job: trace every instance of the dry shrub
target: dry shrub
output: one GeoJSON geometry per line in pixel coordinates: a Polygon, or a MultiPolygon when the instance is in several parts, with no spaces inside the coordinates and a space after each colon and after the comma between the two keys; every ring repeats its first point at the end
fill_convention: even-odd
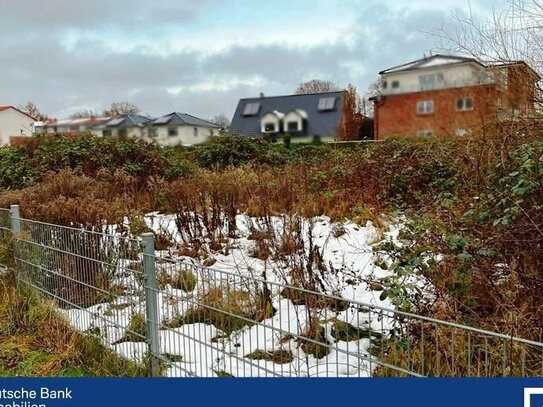
{"type": "Polygon", "coordinates": [[[264,304],[261,294],[246,291],[229,289],[228,287],[218,287],[210,290],[202,296],[198,306],[189,310],[182,316],[174,319],[164,324],[168,327],[177,327],[186,324],[202,323],[213,325],[218,329],[228,334],[238,330],[246,326],[252,325],[272,316],[274,311],[269,303],[264,304]]]}
{"type": "Polygon", "coordinates": [[[183,268],[183,269],[175,271],[173,277],[165,271],[160,271],[158,278],[159,285],[162,289],[168,284],[172,286],[173,288],[182,290],[188,293],[193,291],[196,287],[197,283],[197,278],[190,268],[183,268]]]}
{"type": "Polygon", "coordinates": [[[245,356],[245,358],[256,360],[263,360],[271,362],[278,364],[287,364],[293,362],[294,358],[292,352],[285,350],[265,351],[257,350],[245,356]]]}
{"type": "Polygon", "coordinates": [[[145,342],[146,340],[147,323],[145,315],[137,313],[132,315],[127,328],[124,336],[112,344],[113,345],[125,342],[145,342]]]}
{"type": "MultiPolygon", "coordinates": [[[[537,376],[541,375],[541,349],[503,339],[487,337],[481,334],[465,332],[445,327],[440,327],[419,323],[411,326],[408,332],[380,341],[376,341],[370,351],[381,362],[403,369],[427,376],[436,377],[516,377],[537,376]]],[[[394,377],[405,375],[394,369],[380,366],[374,373],[375,376],[386,376],[394,377]]]]}
{"type": "Polygon", "coordinates": [[[295,305],[304,305],[314,310],[327,308],[334,311],[341,312],[347,310],[350,305],[349,301],[328,296],[321,293],[313,292],[302,290],[298,287],[285,287],[281,292],[282,297],[291,301],[295,305]]]}
{"type": "Polygon", "coordinates": [[[66,320],[57,314],[53,305],[44,301],[32,290],[23,283],[17,287],[13,276],[0,278],[0,370],[5,367],[14,374],[24,376],[42,376],[49,377],[72,374],[90,376],[121,376],[146,374],[143,370],[129,362],[120,358],[111,351],[106,349],[96,340],[86,338],[71,328],[66,320]]]}
{"type": "Polygon", "coordinates": [[[305,353],[313,356],[317,359],[323,358],[329,354],[331,345],[326,338],[325,330],[321,325],[318,319],[314,317],[309,319],[309,322],[301,337],[297,339],[298,344],[305,353]]]}

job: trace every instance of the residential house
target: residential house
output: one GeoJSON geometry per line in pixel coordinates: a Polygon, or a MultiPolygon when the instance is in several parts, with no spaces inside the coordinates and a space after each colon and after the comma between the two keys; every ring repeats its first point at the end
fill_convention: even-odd
{"type": "Polygon", "coordinates": [[[110,136],[125,139],[130,138],[135,139],[139,139],[143,138],[145,125],[150,121],[150,118],[141,115],[133,114],[129,114],[113,118],[104,124],[102,123],[96,126],[92,130],[94,134],[106,137],[110,136]]]}
{"type": "Polygon", "coordinates": [[[374,118],[376,139],[383,139],[393,137],[463,136],[504,119],[512,119],[533,114],[536,83],[542,78],[524,62],[486,64],[473,58],[437,54],[381,71],[382,87],[381,94],[374,98],[374,118]]]}
{"type": "Polygon", "coordinates": [[[56,119],[52,119],[45,121],[36,126],[35,131],[36,133],[47,134],[55,134],[78,135],[88,131],[100,136],[103,135],[97,133],[94,129],[101,125],[105,125],[112,118],[108,117],[98,117],[92,116],[87,118],[67,119],[58,120],[56,119]]]}
{"type": "Polygon", "coordinates": [[[0,145],[19,144],[22,140],[32,136],[35,119],[26,113],[11,105],[0,105],[0,145]]]}
{"type": "Polygon", "coordinates": [[[292,141],[312,141],[316,140],[331,141],[339,139],[341,134],[344,116],[344,91],[267,97],[262,94],[256,98],[249,98],[240,100],[231,122],[230,130],[231,134],[250,136],[260,136],[267,135],[273,140],[278,140],[287,134],[291,136],[292,141]]]}
{"type": "Polygon", "coordinates": [[[147,141],[154,142],[162,146],[193,145],[204,143],[211,137],[219,134],[221,127],[213,123],[185,113],[180,113],[174,112],[150,121],[145,126],[144,137],[147,141]]]}

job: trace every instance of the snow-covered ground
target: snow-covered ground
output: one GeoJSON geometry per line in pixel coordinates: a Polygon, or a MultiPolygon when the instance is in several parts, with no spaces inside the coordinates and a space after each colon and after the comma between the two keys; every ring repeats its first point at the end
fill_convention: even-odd
{"type": "MultiPolygon", "coordinates": [[[[172,248],[157,252],[158,294],[160,353],[165,361],[164,368],[167,376],[224,376],[247,377],[277,376],[322,377],[370,376],[379,361],[369,353],[371,346],[383,340],[394,322],[391,314],[369,306],[392,309],[393,305],[376,282],[392,273],[375,265],[375,245],[384,239],[396,239],[399,227],[392,227],[387,231],[380,231],[370,222],[363,226],[351,222],[335,223],[325,216],[310,219],[274,217],[266,221],[240,214],[236,219],[237,230],[234,237],[202,238],[192,257],[182,256],[192,249],[183,242],[175,221],[175,216],[153,213],[145,217],[146,224],[157,233],[168,236],[172,242],[172,248]],[[243,324],[226,332],[208,322],[218,313],[237,323],[241,320],[223,313],[234,313],[248,319],[255,319],[262,302],[262,279],[267,281],[274,313],[268,309],[255,324],[243,324]],[[309,305],[284,291],[285,285],[300,286],[299,279],[312,277],[320,292],[344,300],[334,302],[331,296],[325,305],[309,305]],[[196,310],[203,302],[214,314],[209,318],[182,319],[196,310]],[[189,271],[194,278],[190,287],[173,284],[174,277],[189,271]],[[293,250],[277,250],[288,236],[304,243],[293,250]],[[270,249],[266,256],[255,254],[256,245],[270,249]],[[262,237],[255,239],[256,232],[265,232],[262,237]]],[[[123,293],[110,302],[95,305],[86,309],[70,309],[62,311],[73,325],[81,330],[99,335],[104,344],[123,356],[141,362],[147,353],[147,346],[143,339],[127,334],[135,315],[145,315],[143,280],[127,261],[120,261],[115,284],[124,287],[123,293]]]]}

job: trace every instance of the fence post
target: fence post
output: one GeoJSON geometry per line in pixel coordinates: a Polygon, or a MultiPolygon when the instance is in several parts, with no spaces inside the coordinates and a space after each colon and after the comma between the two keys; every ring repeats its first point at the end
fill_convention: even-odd
{"type": "Polygon", "coordinates": [[[21,227],[20,214],[19,205],[11,205],[10,207],[11,219],[11,230],[14,236],[21,232],[21,227]]]}
{"type": "Polygon", "coordinates": [[[160,354],[159,333],[158,307],[155,262],[155,238],[153,233],[146,233],[142,235],[143,247],[143,260],[145,284],[146,317],[147,325],[146,334],[148,343],[151,366],[151,373],[153,377],[161,376],[159,358],[160,354]]]}

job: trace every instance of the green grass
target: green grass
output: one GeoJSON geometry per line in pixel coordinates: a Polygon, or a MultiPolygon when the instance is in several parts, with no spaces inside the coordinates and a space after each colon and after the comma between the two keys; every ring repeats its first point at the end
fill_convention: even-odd
{"type": "Polygon", "coordinates": [[[72,329],[67,322],[56,311],[53,305],[41,299],[30,290],[23,287],[17,288],[13,277],[0,277],[0,377],[135,377],[148,375],[145,367],[121,358],[112,351],[104,347],[97,338],[86,337],[72,329]]]}

